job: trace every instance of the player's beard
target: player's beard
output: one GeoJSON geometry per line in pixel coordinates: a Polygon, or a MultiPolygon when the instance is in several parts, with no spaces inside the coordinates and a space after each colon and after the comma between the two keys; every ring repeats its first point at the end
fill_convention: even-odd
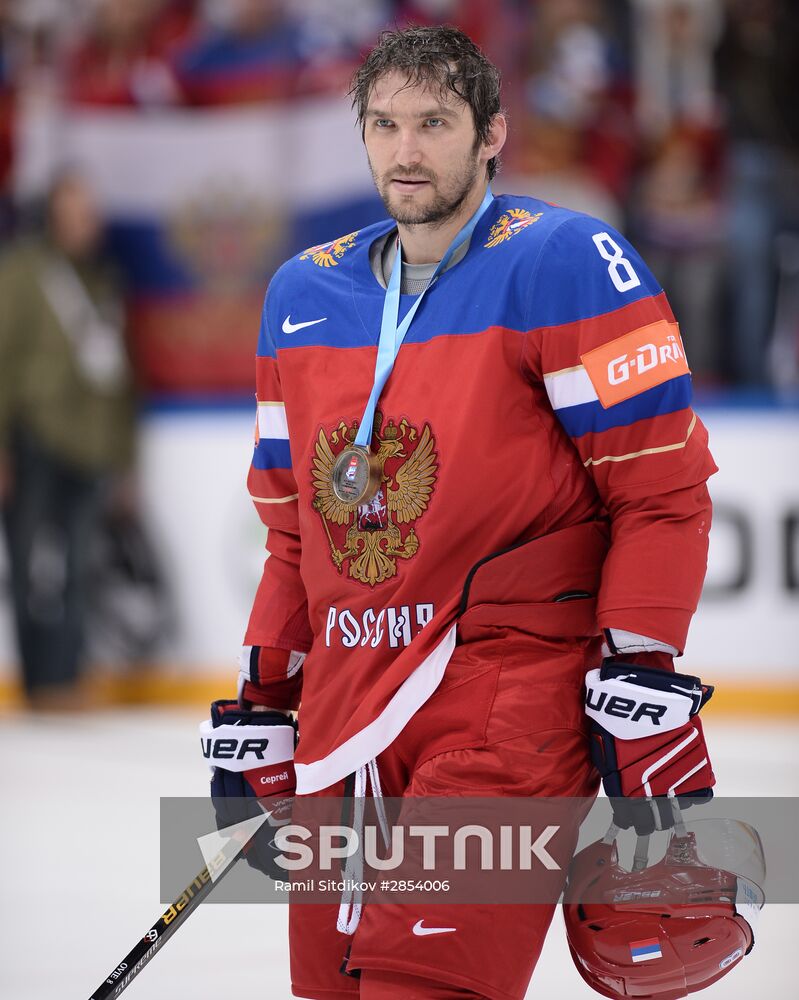
{"type": "Polygon", "coordinates": [[[476,143],[457,172],[447,179],[446,189],[442,190],[439,178],[431,171],[425,169],[403,170],[395,168],[381,178],[377,176],[370,162],[370,167],[375,185],[389,215],[400,224],[409,226],[426,224],[441,225],[456,214],[478,182],[480,169],[477,153],[479,147],[476,143]],[[433,190],[433,200],[419,205],[404,202],[403,195],[393,195],[390,189],[391,181],[405,176],[429,180],[433,190]]]}

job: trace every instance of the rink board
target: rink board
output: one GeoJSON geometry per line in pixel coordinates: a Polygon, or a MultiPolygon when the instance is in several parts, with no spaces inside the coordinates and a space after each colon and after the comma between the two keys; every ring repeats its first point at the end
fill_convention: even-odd
{"type": "MultiPolygon", "coordinates": [[[[158,408],[144,418],[141,435],[141,487],[146,517],[162,558],[177,610],[178,634],[150,669],[127,680],[116,673],[105,682],[104,693],[130,701],[205,701],[209,692],[234,685],[237,651],[262,565],[265,533],[248,499],[245,482],[252,443],[254,413],[243,407],[223,410],[158,408]]],[[[700,674],[717,685],[716,709],[799,712],[799,658],[795,636],[799,599],[799,410],[709,408],[699,411],[709,429],[712,449],[721,471],[710,481],[715,510],[705,591],[691,630],[682,669],[700,674]]],[[[0,618],[0,701],[7,701],[13,690],[13,651],[6,603],[0,618]]]]}

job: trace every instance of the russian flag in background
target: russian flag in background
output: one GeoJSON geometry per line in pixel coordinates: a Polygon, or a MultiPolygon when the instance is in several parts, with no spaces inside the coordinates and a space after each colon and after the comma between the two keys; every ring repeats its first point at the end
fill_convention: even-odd
{"type": "Polygon", "coordinates": [[[663,957],[658,938],[652,938],[631,942],[630,947],[632,962],[637,963],[657,959],[663,957]]]}
{"type": "Polygon", "coordinates": [[[347,99],[339,96],[311,96],[254,105],[204,109],[182,108],[141,110],[126,108],[74,107],[66,110],[59,127],[64,161],[86,173],[109,217],[112,248],[128,278],[132,349],[144,389],[159,392],[210,393],[253,392],[255,352],[264,291],[270,276],[285,258],[385,217],[383,207],[373,188],[359,134],[347,99]]]}

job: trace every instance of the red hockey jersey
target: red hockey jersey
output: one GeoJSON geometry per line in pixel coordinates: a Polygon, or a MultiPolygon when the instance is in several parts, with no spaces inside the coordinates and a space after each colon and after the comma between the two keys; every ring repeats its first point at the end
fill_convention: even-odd
{"type": "MultiPolygon", "coordinates": [[[[336,500],[329,482],[335,456],[353,439],[372,383],[384,293],[370,266],[370,246],[394,226],[389,220],[310,249],[284,264],[267,291],[257,357],[257,438],[248,486],[268,531],[268,556],[249,622],[242,664],[245,679],[259,682],[274,707],[301,707],[297,770],[299,793],[327,787],[380,753],[437,687],[455,642],[458,606],[469,570],[488,555],[518,543],[599,519],[610,523],[610,545],[597,594],[595,630],[612,627],[648,636],[682,650],[704,578],[710,515],[705,479],[715,470],[704,428],[690,407],[691,381],[677,327],[662,290],[637,253],[620,235],[598,220],[525,197],[497,197],[479,222],[464,258],[436,279],[413,321],[378,406],[372,445],[383,467],[382,488],[372,504],[355,509],[336,500]]],[[[403,295],[401,315],[413,300],[403,295]]]]}

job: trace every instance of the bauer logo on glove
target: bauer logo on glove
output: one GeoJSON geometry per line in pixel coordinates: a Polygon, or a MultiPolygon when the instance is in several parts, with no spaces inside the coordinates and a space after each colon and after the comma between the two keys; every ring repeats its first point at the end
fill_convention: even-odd
{"type": "Polygon", "coordinates": [[[697,677],[627,664],[617,664],[608,659],[601,668],[590,671],[586,677],[586,714],[619,739],[633,739],[659,732],[667,732],[684,726],[709,698],[713,689],[702,686],[697,677]]]}
{"type": "MultiPolygon", "coordinates": [[[[271,738],[242,738],[242,729],[231,726],[221,726],[226,732],[233,729],[234,735],[223,737],[201,736],[203,756],[213,763],[223,761],[226,768],[230,770],[247,770],[255,766],[257,760],[266,764],[271,760],[289,760],[293,758],[294,740],[293,727],[284,724],[286,720],[284,715],[282,723],[264,723],[274,725],[275,733],[271,738]],[[267,758],[267,752],[271,743],[272,749],[267,758]]],[[[201,733],[205,731],[210,722],[202,723],[201,733]]]]}

